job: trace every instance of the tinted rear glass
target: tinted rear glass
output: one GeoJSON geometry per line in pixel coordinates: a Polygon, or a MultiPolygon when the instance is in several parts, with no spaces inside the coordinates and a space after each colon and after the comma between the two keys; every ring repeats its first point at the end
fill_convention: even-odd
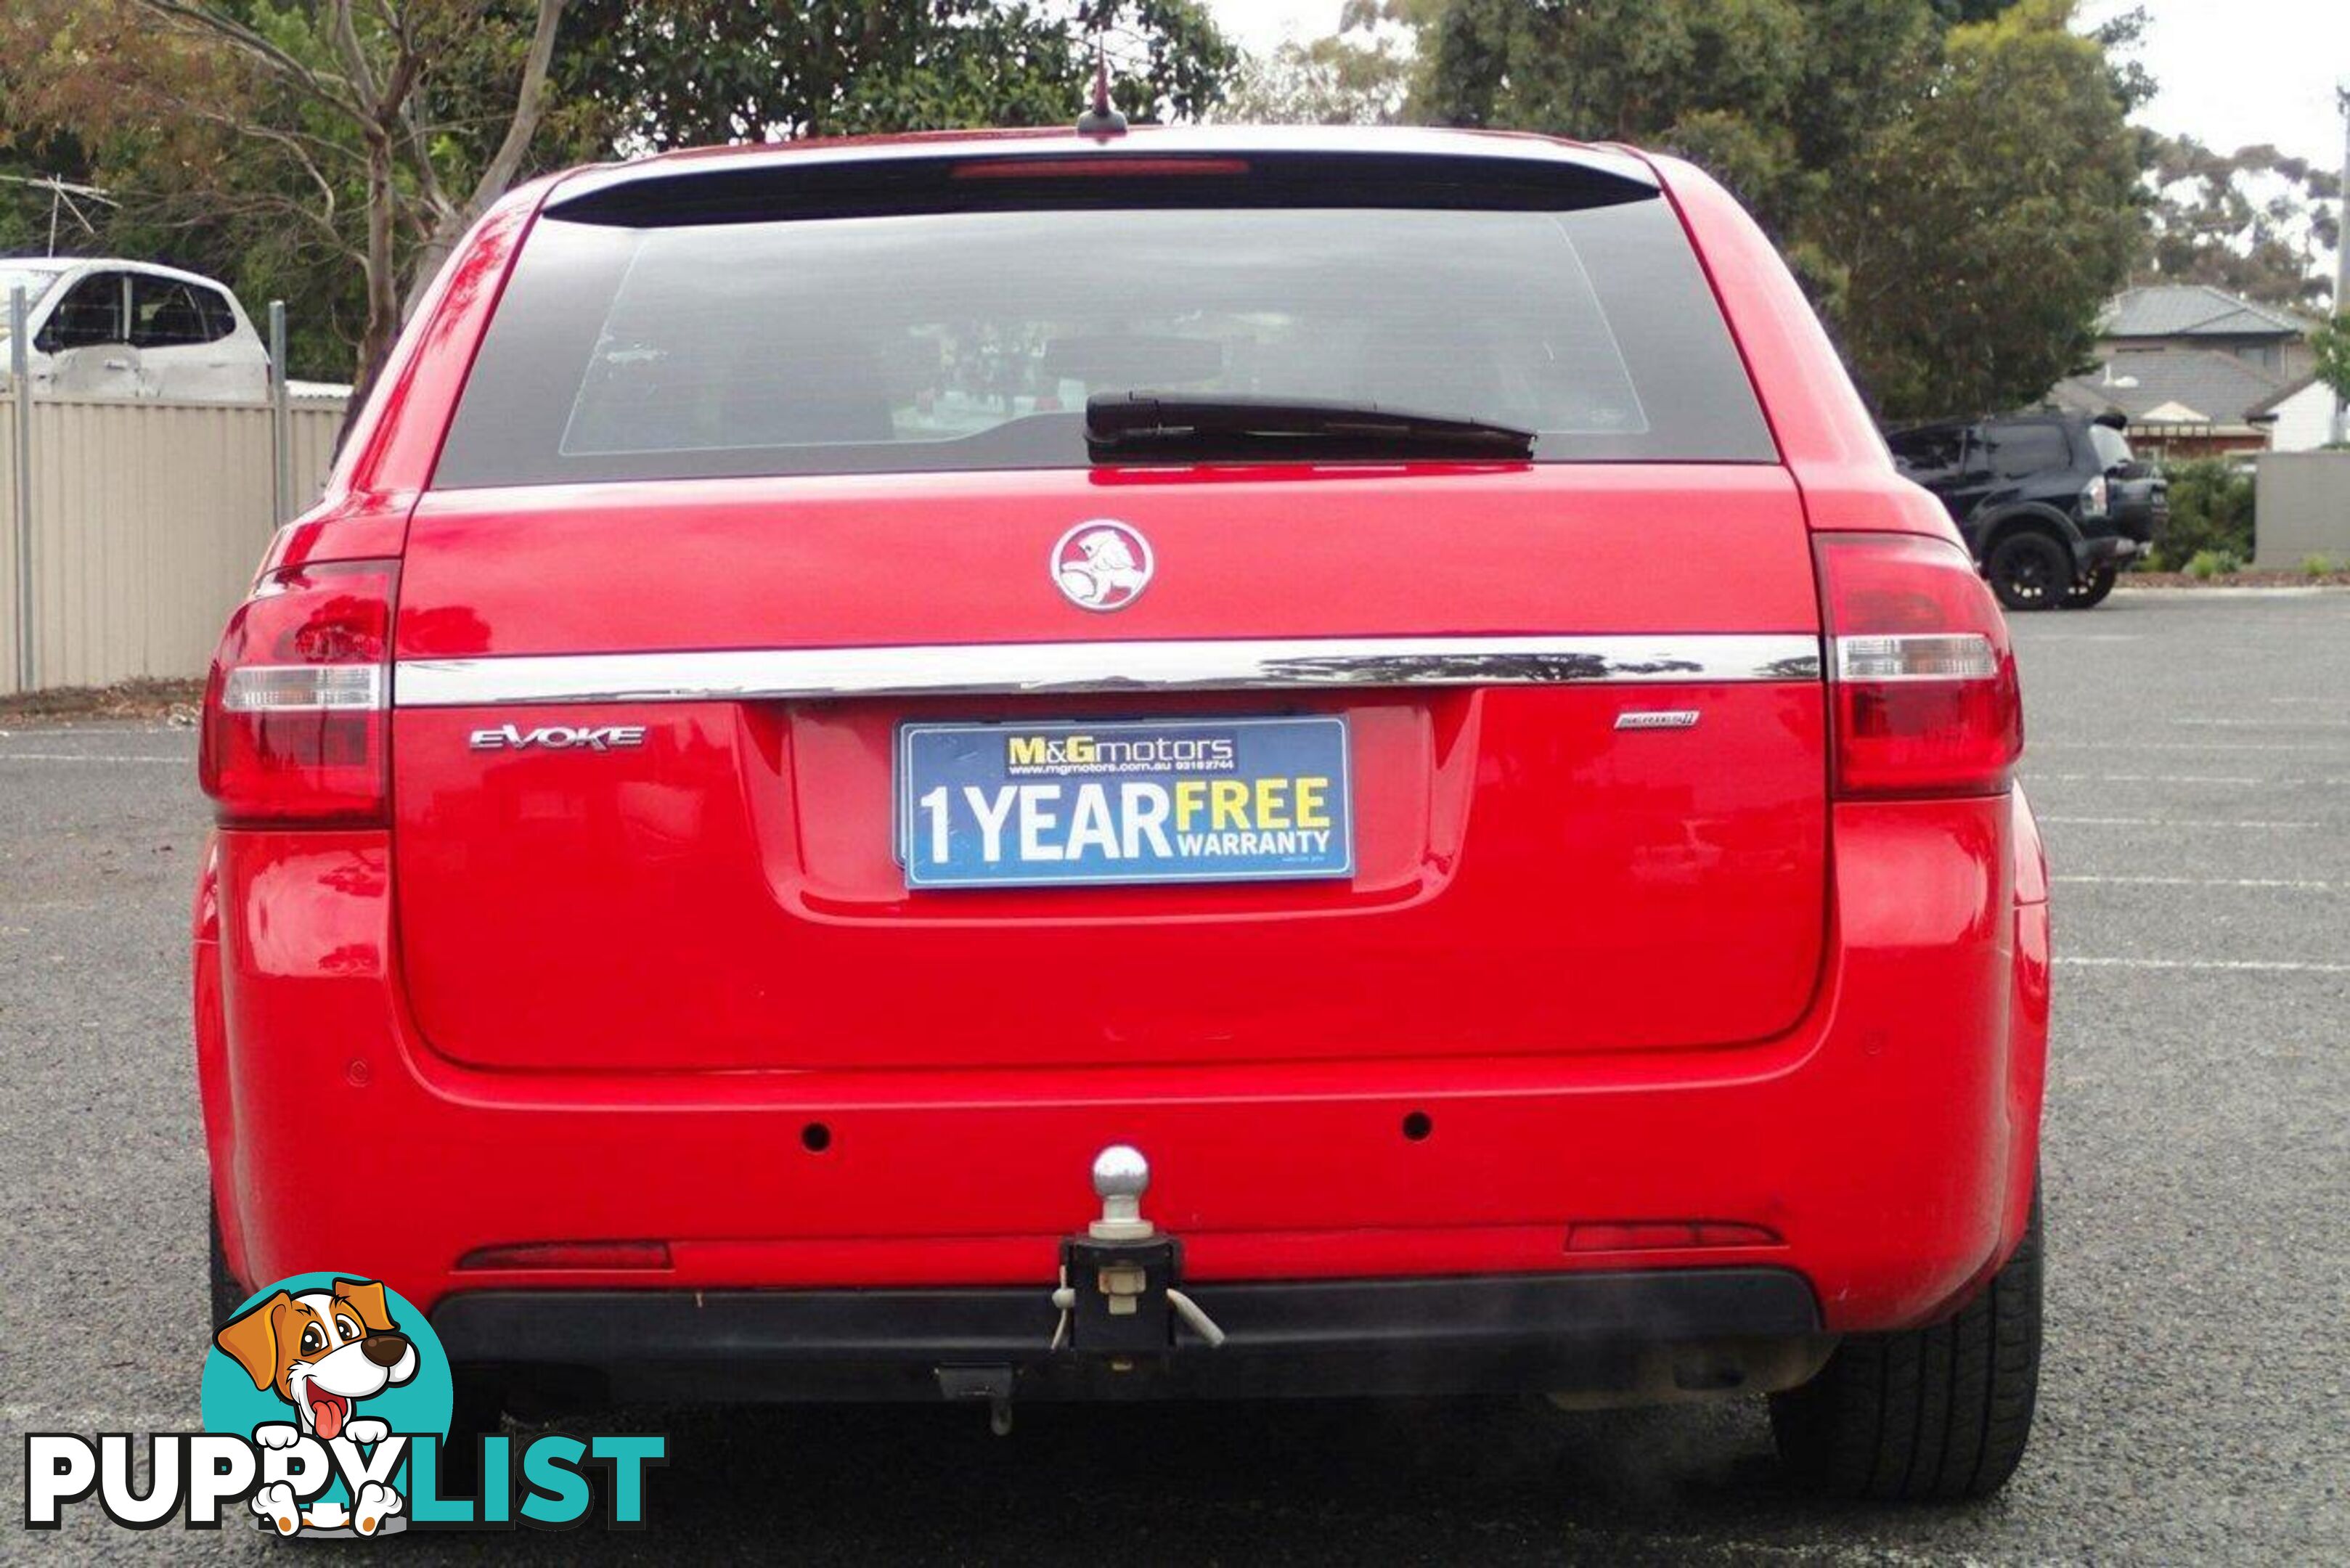
{"type": "Polygon", "coordinates": [[[2088,430],[2091,442],[2102,464],[2108,469],[2133,464],[2135,461],[2134,453],[2123,433],[2104,424],[2092,424],[2088,430]]]}
{"type": "Polygon", "coordinates": [[[2002,478],[2022,478],[2044,470],[2062,470],[2071,466],[2072,457],[2065,433],[2060,425],[2033,425],[1992,426],[1990,436],[1993,471],[2002,478]]]}
{"type": "Polygon", "coordinates": [[[1643,199],[1572,211],[1257,206],[933,212],[635,227],[543,217],[524,248],[471,375],[435,477],[442,488],[617,479],[1086,466],[1082,411],[1088,394],[1147,390],[1351,400],[1536,430],[1536,459],[1769,462],[1776,455],[1742,366],[1678,219],[1653,193],[1643,199]]]}

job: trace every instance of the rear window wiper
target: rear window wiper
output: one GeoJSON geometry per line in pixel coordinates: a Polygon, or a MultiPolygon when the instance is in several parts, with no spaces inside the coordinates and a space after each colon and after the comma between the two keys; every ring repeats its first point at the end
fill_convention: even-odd
{"type": "Polygon", "coordinates": [[[1482,420],[1418,412],[1347,400],[1209,394],[1138,392],[1098,393],[1087,400],[1086,430],[1089,456],[1097,462],[1172,458],[1207,458],[1264,461],[1292,454],[1300,460],[1430,458],[1523,460],[1532,457],[1535,432],[1482,420]]]}

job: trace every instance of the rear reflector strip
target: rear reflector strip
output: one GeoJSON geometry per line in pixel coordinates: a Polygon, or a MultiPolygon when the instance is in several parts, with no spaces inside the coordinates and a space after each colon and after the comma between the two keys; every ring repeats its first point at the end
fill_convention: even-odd
{"type": "Polygon", "coordinates": [[[1802,634],[1562,638],[1500,637],[1017,643],[403,660],[395,668],[394,705],[411,708],[532,703],[846,699],[897,696],[1386,687],[1632,683],[1812,682],[1822,676],[1819,640],[1802,634]]]}
{"type": "Polygon", "coordinates": [[[649,1241],[522,1243],[478,1248],[465,1254],[457,1264],[459,1271],[580,1271],[610,1272],[647,1270],[662,1271],[671,1268],[671,1256],[667,1242],[649,1241]]]}
{"type": "Polygon", "coordinates": [[[1846,636],[1835,639],[1837,679],[1854,683],[1908,680],[1990,680],[1999,673],[1999,655],[1986,636],[1969,634],[1846,636]]]}
{"type": "Polygon", "coordinates": [[[384,670],[380,665],[246,665],[228,671],[221,692],[221,706],[228,711],[256,712],[378,710],[384,706],[382,684],[384,670]]]}
{"type": "Polygon", "coordinates": [[[1565,1248],[1569,1252],[1770,1246],[1782,1244],[1780,1235],[1763,1227],[1739,1222],[1677,1221],[1582,1222],[1570,1227],[1565,1248]]]}

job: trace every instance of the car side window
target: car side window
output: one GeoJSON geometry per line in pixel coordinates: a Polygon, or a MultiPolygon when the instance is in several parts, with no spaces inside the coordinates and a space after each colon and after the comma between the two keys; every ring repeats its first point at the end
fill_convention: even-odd
{"type": "Polygon", "coordinates": [[[1945,480],[1960,471],[1966,446],[1966,431],[1961,429],[1929,429],[1904,432],[1892,438],[1889,443],[1898,467],[1908,476],[1920,480],[1945,480]]]}
{"type": "Polygon", "coordinates": [[[39,335],[36,344],[44,353],[127,342],[123,318],[123,274],[99,273],[84,277],[59,301],[39,335]]]}
{"type": "Polygon", "coordinates": [[[215,341],[232,332],[234,321],[225,301],[216,291],[181,280],[140,275],[133,277],[130,342],[140,349],[192,346],[215,341]]]}
{"type": "Polygon", "coordinates": [[[1960,460],[1959,470],[1961,478],[1980,483],[1989,479],[1991,472],[1991,447],[1981,427],[1970,427],[1966,432],[1963,452],[1960,460]]]}
{"type": "Polygon", "coordinates": [[[2028,424],[1995,428],[1989,433],[1992,471],[2002,479],[2017,479],[2047,470],[2070,467],[2070,449],[2062,427],[2052,424],[2028,424]]]}

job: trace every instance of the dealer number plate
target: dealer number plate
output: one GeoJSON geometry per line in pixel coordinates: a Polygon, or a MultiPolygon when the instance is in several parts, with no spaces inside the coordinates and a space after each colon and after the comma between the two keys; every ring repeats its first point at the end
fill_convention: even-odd
{"type": "Polygon", "coordinates": [[[1355,871],[1347,721],[1337,716],[1084,723],[910,723],[898,731],[897,850],[910,888],[1347,877],[1355,871]]]}

